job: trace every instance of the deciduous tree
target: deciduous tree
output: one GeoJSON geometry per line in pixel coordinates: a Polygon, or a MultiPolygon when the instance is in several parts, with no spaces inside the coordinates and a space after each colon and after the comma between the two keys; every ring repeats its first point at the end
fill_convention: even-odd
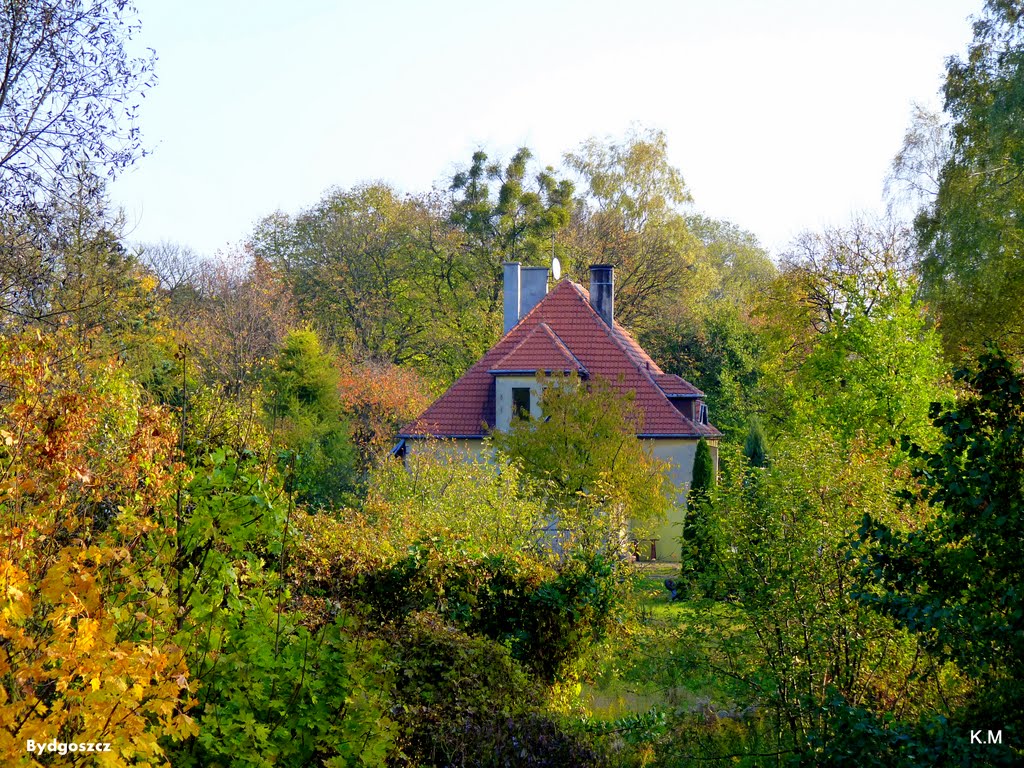
{"type": "Polygon", "coordinates": [[[942,318],[947,350],[956,356],[979,351],[986,340],[996,341],[1018,356],[1024,348],[1024,233],[1024,106],[1019,87],[1024,77],[1024,6],[1017,0],[989,0],[974,23],[974,35],[965,57],[951,57],[947,64],[944,110],[950,119],[951,143],[948,159],[942,167],[936,197],[921,209],[915,224],[923,259],[922,268],[925,290],[942,318]]]}
{"type": "Polygon", "coordinates": [[[288,452],[286,460],[289,464],[287,490],[296,492],[299,500],[316,507],[341,506],[343,492],[351,489],[354,482],[354,452],[348,436],[348,426],[343,420],[338,388],[338,361],[334,355],[323,349],[316,332],[305,329],[289,331],[266,379],[266,408],[271,429],[288,452]]]}
{"type": "Polygon", "coordinates": [[[541,420],[517,419],[509,431],[496,433],[492,439],[498,451],[520,462],[526,475],[538,482],[552,512],[560,517],[559,524],[580,537],[587,546],[608,546],[628,520],[641,527],[663,518],[670,504],[666,464],[652,455],[636,436],[642,430],[642,417],[628,396],[623,396],[601,379],[584,382],[574,377],[542,379],[541,420]]]}
{"type": "Polygon", "coordinates": [[[153,83],[154,53],[144,58],[131,56],[126,49],[138,27],[134,5],[127,0],[72,0],[65,2],[37,2],[33,0],[10,0],[0,11],[0,36],[4,58],[0,70],[0,203],[4,212],[30,204],[41,190],[61,197],[66,187],[74,188],[74,179],[82,163],[95,173],[111,175],[133,162],[141,152],[140,138],[134,120],[138,100],[153,83]]]}
{"type": "Polygon", "coordinates": [[[859,534],[864,551],[858,600],[890,617],[909,630],[938,655],[953,660],[981,684],[974,708],[1001,723],[1022,728],[1021,676],[1024,671],[1024,599],[1020,587],[1024,579],[1018,545],[1024,535],[1024,377],[1002,353],[993,349],[983,355],[976,370],[957,373],[965,388],[954,406],[933,409],[934,424],[943,433],[940,445],[932,450],[913,445],[910,454],[921,462],[915,473],[920,485],[905,496],[908,501],[926,502],[934,511],[934,518],[919,529],[904,533],[875,514],[865,515],[859,534]]]}
{"type": "Polygon", "coordinates": [[[609,263],[616,267],[616,317],[627,326],[650,325],[665,300],[683,292],[695,276],[695,251],[699,244],[689,229],[680,207],[692,200],[681,173],[668,161],[666,137],[662,131],[633,131],[622,141],[590,139],[575,152],[565,155],[565,163],[581,177],[582,196],[569,234],[572,268],[582,276],[590,263],[609,263]]]}

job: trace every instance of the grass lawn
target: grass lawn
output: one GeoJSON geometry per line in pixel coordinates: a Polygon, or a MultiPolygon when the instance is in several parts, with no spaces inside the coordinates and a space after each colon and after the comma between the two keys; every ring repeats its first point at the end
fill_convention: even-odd
{"type": "Polygon", "coordinates": [[[712,655],[715,633],[706,631],[711,625],[732,632],[742,632],[742,617],[738,610],[722,604],[683,600],[673,602],[664,584],[665,578],[678,578],[678,565],[658,563],[637,563],[635,567],[628,612],[619,627],[590,653],[584,667],[581,701],[595,719],[611,720],[655,710],[665,712],[694,710],[713,702],[716,707],[732,704],[738,693],[728,680],[714,674],[700,661],[712,655]]]}

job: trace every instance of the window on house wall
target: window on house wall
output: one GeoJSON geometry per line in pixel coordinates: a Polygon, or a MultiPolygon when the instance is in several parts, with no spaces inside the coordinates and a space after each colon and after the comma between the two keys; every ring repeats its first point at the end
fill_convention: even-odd
{"type": "Polygon", "coordinates": [[[513,417],[517,416],[522,419],[530,419],[530,388],[526,387],[512,387],[512,413],[513,417]]]}

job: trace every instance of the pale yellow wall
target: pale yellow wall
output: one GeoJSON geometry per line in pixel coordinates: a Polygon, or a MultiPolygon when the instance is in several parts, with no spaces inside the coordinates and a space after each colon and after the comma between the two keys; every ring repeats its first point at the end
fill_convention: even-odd
{"type": "Polygon", "coordinates": [[[481,458],[491,459],[493,453],[490,449],[484,452],[483,439],[448,439],[444,440],[434,439],[405,439],[407,455],[414,455],[426,451],[436,452],[441,449],[450,450],[454,452],[465,452],[467,459],[479,460],[481,458]]]}
{"type": "Polygon", "coordinates": [[[512,388],[517,387],[527,387],[531,388],[530,407],[531,418],[537,418],[541,417],[540,401],[541,387],[536,377],[532,375],[517,376],[505,375],[495,377],[495,391],[496,429],[500,431],[508,431],[512,416],[512,388]]]}
{"type": "MultiPolygon", "coordinates": [[[[659,439],[647,441],[655,457],[670,463],[669,477],[676,490],[674,507],[669,511],[666,523],[657,528],[654,535],[658,540],[656,545],[658,560],[677,562],[681,553],[679,541],[685,517],[685,498],[692,479],[692,472],[698,439],[659,439]]],[[[709,442],[716,473],[718,468],[718,449],[717,442],[709,442]]],[[[646,548],[641,547],[641,554],[646,556],[647,552],[646,548]]]]}

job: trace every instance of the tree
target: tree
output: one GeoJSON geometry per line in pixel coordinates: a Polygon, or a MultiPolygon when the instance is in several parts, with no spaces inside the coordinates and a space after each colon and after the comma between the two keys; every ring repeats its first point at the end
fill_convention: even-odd
{"type": "Polygon", "coordinates": [[[715,425],[732,440],[742,440],[752,416],[759,412],[784,413],[773,401],[778,395],[766,383],[770,348],[762,337],[756,309],[777,276],[776,267],[753,235],[728,222],[697,215],[686,216],[687,225],[699,241],[686,290],[670,297],[663,303],[656,322],[639,334],[642,344],[668,373],[679,374],[705,392],[708,402],[713,404],[715,425]]]}
{"type": "Polygon", "coordinates": [[[5,209],[27,205],[42,189],[60,196],[68,181],[73,181],[82,163],[95,172],[112,175],[133,162],[141,152],[139,133],[133,124],[137,101],[153,83],[152,67],[156,56],[151,52],[148,58],[132,58],[125,49],[138,29],[133,4],[127,0],[76,0],[55,3],[30,0],[10,0],[0,12],[0,32],[5,56],[0,79],[0,199],[5,209]]]}
{"type": "Polygon", "coordinates": [[[541,420],[516,419],[508,432],[494,434],[492,443],[499,452],[521,463],[524,474],[539,483],[551,512],[561,517],[558,524],[579,537],[584,546],[608,546],[610,539],[616,538],[628,520],[641,527],[663,518],[670,505],[666,463],[652,456],[636,435],[641,430],[640,415],[629,396],[622,396],[602,379],[583,382],[573,377],[542,379],[541,420]]]}
{"type": "Polygon", "coordinates": [[[358,468],[361,473],[367,471],[393,447],[395,438],[400,428],[420,414],[431,403],[424,380],[413,370],[388,364],[356,363],[342,360],[339,381],[339,395],[342,410],[350,425],[352,442],[359,453],[358,468]]]}
{"type": "Polygon", "coordinates": [[[632,130],[622,142],[604,141],[592,138],[583,143],[577,153],[568,153],[565,159],[570,168],[583,176],[587,184],[585,194],[602,210],[615,210],[621,212],[624,229],[638,232],[647,224],[667,219],[674,214],[679,206],[693,201],[680,171],[669,163],[667,155],[667,141],[663,130],[632,130]]]}
{"type": "Polygon", "coordinates": [[[926,503],[934,509],[934,517],[919,529],[904,533],[872,515],[865,515],[860,531],[861,566],[858,600],[905,626],[936,654],[954,661],[980,684],[974,708],[1020,730],[1023,699],[1020,683],[1024,670],[1024,574],[1019,549],[1024,526],[1024,377],[999,350],[991,349],[980,358],[977,371],[961,370],[956,376],[966,386],[955,405],[945,409],[933,408],[934,423],[944,437],[934,451],[911,444],[911,455],[920,462],[914,473],[920,485],[906,499],[926,503]]]}
{"type": "Polygon", "coordinates": [[[371,356],[396,363],[409,363],[420,351],[428,323],[418,307],[425,302],[412,281],[424,254],[417,231],[425,213],[414,199],[404,199],[391,188],[381,185],[365,185],[349,191],[332,190],[319,204],[295,219],[281,249],[273,254],[275,267],[290,283],[302,317],[322,330],[326,339],[353,357],[371,356]]]}
{"type": "Polygon", "coordinates": [[[680,209],[692,200],[681,173],[668,159],[669,148],[664,131],[634,130],[621,141],[592,139],[584,142],[577,152],[565,154],[565,164],[581,177],[583,192],[569,231],[570,268],[584,274],[587,266],[596,261],[615,266],[615,316],[624,326],[641,328],[656,325],[654,319],[669,301],[682,295],[691,300],[695,292],[704,294],[695,287],[710,277],[696,267],[695,253],[699,246],[680,209]]]}
{"type": "MultiPolygon", "coordinates": [[[[804,231],[782,257],[783,274],[795,282],[799,292],[798,300],[805,310],[807,319],[818,334],[825,332],[846,315],[848,303],[858,296],[862,312],[870,316],[877,301],[886,295],[892,280],[904,285],[913,275],[914,252],[910,233],[904,225],[893,219],[876,219],[857,217],[846,227],[829,227],[818,233],[804,231]]],[[[780,311],[792,313],[795,308],[783,306],[780,311]]],[[[790,304],[792,297],[788,296],[783,300],[790,304]]]]}
{"type": "Polygon", "coordinates": [[[923,287],[943,320],[947,350],[956,357],[980,350],[987,339],[997,342],[1016,355],[1024,348],[1024,194],[1024,106],[1019,87],[1024,78],[1024,6],[1017,0],[987,0],[983,13],[974,21],[974,36],[965,58],[951,57],[947,64],[944,110],[950,120],[951,143],[948,159],[942,167],[936,197],[920,211],[915,223],[922,259],[923,287]]]}
{"type": "Polygon", "coordinates": [[[744,445],[743,452],[751,467],[760,468],[766,467],[768,463],[766,440],[760,420],[755,417],[750,420],[750,427],[744,445]]]}
{"type": "MultiPolygon", "coordinates": [[[[707,516],[707,536],[712,540],[713,565],[698,574],[697,585],[718,603],[694,613],[704,617],[688,626],[680,652],[691,655],[717,677],[736,680],[735,705],[755,701],[781,752],[805,750],[810,733],[826,730],[839,709],[828,706],[837,699],[894,717],[910,716],[941,706],[941,696],[955,702],[963,687],[946,679],[941,693],[936,690],[936,665],[896,623],[861,605],[851,595],[858,566],[849,555],[849,538],[865,509],[888,525],[899,526],[921,512],[920,505],[901,511],[895,493],[907,487],[906,477],[892,472],[890,449],[879,449],[861,442],[844,447],[826,432],[809,430],[790,434],[777,447],[768,468],[726,472],[707,516]]],[[[739,452],[725,455],[741,466],[746,464],[739,452]]]]}
{"type": "Polygon", "coordinates": [[[940,113],[932,111],[918,104],[914,104],[910,126],[905,135],[901,148],[893,160],[885,184],[884,194],[889,200],[888,208],[891,214],[901,204],[924,206],[931,204],[939,192],[942,170],[950,155],[950,138],[949,125],[940,113]]]}
{"type": "Polygon", "coordinates": [[[706,273],[707,277],[694,281],[708,290],[704,297],[687,296],[685,304],[695,305],[705,313],[720,305],[734,308],[742,318],[749,319],[758,295],[765,290],[778,271],[772,260],[753,234],[726,220],[718,220],[699,214],[686,216],[687,225],[703,247],[696,254],[695,268],[700,273],[706,273]]]}
{"type": "Polygon", "coordinates": [[[695,455],[693,472],[691,485],[689,491],[688,500],[691,498],[695,500],[708,498],[713,491],[716,485],[715,469],[709,445],[703,436],[698,442],[695,455]]]}
{"type": "Polygon", "coordinates": [[[113,336],[135,329],[151,317],[155,302],[154,283],[121,242],[122,219],[110,209],[103,181],[90,173],[81,173],[64,199],[55,197],[0,221],[0,328],[15,328],[32,325],[50,330],[60,327],[72,327],[82,340],[96,329],[103,329],[113,336]]]}
{"type": "Polygon", "coordinates": [[[573,205],[573,186],[570,181],[558,178],[550,166],[535,173],[532,186],[527,181],[527,168],[533,156],[529,148],[521,147],[503,168],[499,162],[488,163],[488,155],[481,150],[474,153],[470,167],[455,174],[449,188],[453,194],[451,222],[467,235],[467,246],[485,261],[494,280],[493,301],[498,302],[501,286],[501,264],[506,261],[535,262],[549,258],[552,238],[557,231],[568,224],[573,205]],[[497,185],[496,199],[492,199],[492,185],[497,185]]]}
{"type": "Polygon", "coordinates": [[[272,431],[280,434],[280,441],[288,452],[286,459],[289,464],[286,490],[297,492],[299,500],[317,507],[340,506],[342,494],[352,487],[354,458],[347,427],[342,418],[338,389],[337,359],[322,348],[317,334],[310,330],[292,330],[286,337],[266,380],[267,400],[265,406],[272,431]]]}
{"type": "Polygon", "coordinates": [[[176,612],[166,589],[167,572],[159,555],[174,551],[166,539],[174,524],[167,512],[178,468],[171,461],[174,431],[165,412],[146,404],[140,390],[116,361],[86,355],[71,336],[57,332],[44,336],[33,332],[18,337],[0,336],[0,533],[5,541],[0,566],[4,586],[0,622],[0,759],[9,766],[26,762],[26,742],[111,742],[111,765],[126,765],[123,754],[156,763],[165,757],[158,739],[179,740],[197,733],[189,713],[193,683],[180,646],[172,637],[176,612]]]}
{"type": "Polygon", "coordinates": [[[753,414],[766,412],[780,418],[787,410],[776,403],[782,392],[768,376],[777,354],[765,340],[763,331],[752,320],[745,320],[735,307],[718,301],[705,315],[685,311],[667,313],[662,324],[642,334],[642,344],[667,372],[678,374],[702,390],[714,409],[713,422],[730,440],[742,442],[753,414]]]}
{"type": "Polygon", "coordinates": [[[114,353],[129,363],[135,376],[149,388],[159,380],[171,357],[161,310],[163,302],[154,278],[123,245],[123,219],[109,207],[103,180],[90,173],[82,171],[61,197],[55,196],[0,219],[0,332],[32,328],[51,334],[61,329],[73,335],[79,345],[87,345],[98,358],[114,353]]]}
{"type": "Polygon", "coordinates": [[[189,247],[169,241],[162,241],[158,243],[141,245],[136,251],[136,259],[157,279],[160,292],[167,297],[172,314],[182,317],[196,311],[203,295],[203,275],[209,271],[209,265],[189,247]]]}
{"type": "Polygon", "coordinates": [[[904,434],[923,442],[933,439],[927,414],[930,404],[941,396],[942,367],[938,334],[929,325],[919,305],[914,304],[914,281],[903,284],[891,273],[884,284],[867,290],[837,284],[827,332],[817,335],[812,351],[801,364],[794,378],[798,417],[828,430],[845,441],[861,432],[870,442],[898,446],[904,434]]]}
{"type": "Polygon", "coordinates": [[[709,522],[709,514],[717,481],[714,463],[707,440],[702,437],[698,442],[696,449],[691,483],[687,495],[687,507],[682,536],[683,575],[702,574],[708,571],[714,561],[714,538],[710,535],[709,522]]]}
{"type": "Polygon", "coordinates": [[[493,554],[526,552],[536,547],[544,522],[545,507],[537,498],[535,485],[515,463],[500,458],[496,460],[471,459],[457,448],[438,443],[412,452],[402,461],[392,459],[381,463],[372,471],[365,508],[376,523],[377,538],[390,541],[396,552],[405,552],[410,545],[439,536],[460,542],[471,551],[493,554]]]}
{"type": "Polygon", "coordinates": [[[621,141],[590,139],[575,152],[565,155],[566,165],[581,177],[583,192],[571,226],[572,268],[581,274],[594,260],[616,266],[616,316],[625,325],[650,324],[665,301],[685,291],[692,279],[697,242],[679,209],[692,199],[681,174],[668,160],[666,138],[662,131],[636,130],[621,141]]]}
{"type": "Polygon", "coordinates": [[[299,317],[356,363],[410,365],[432,379],[448,385],[492,345],[500,329],[500,304],[494,304],[495,273],[500,285],[501,267],[478,263],[463,234],[448,219],[452,211],[437,195],[420,197],[402,195],[382,183],[345,190],[330,190],[318,204],[294,217],[274,213],[260,222],[250,239],[251,252],[270,263],[294,296],[299,317]]]}
{"type": "Polygon", "coordinates": [[[255,386],[268,361],[276,354],[287,332],[294,324],[294,302],[290,292],[270,263],[258,257],[250,259],[245,254],[234,254],[202,271],[200,282],[201,299],[195,311],[182,318],[183,334],[199,360],[203,380],[219,387],[237,398],[255,386]]]}

